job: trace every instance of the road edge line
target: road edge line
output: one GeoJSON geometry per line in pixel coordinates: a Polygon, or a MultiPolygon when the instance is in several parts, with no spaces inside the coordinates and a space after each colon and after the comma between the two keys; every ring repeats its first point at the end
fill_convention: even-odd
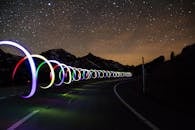
{"type": "Polygon", "coordinates": [[[122,99],[120,95],[118,93],[116,89],[118,85],[119,87],[120,83],[118,83],[113,87],[114,91],[115,94],[122,103],[123,104],[135,115],[144,123],[148,126],[154,130],[159,130],[159,128],[148,120],[143,116],[139,113],[132,107],[130,105],[123,100],[125,99],[122,99]]]}

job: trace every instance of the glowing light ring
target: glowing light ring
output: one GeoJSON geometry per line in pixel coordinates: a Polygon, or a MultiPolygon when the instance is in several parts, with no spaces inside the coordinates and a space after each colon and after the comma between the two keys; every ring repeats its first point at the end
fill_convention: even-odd
{"type": "Polygon", "coordinates": [[[74,70],[74,81],[78,81],[81,80],[81,72],[78,68],[74,67],[72,67],[74,70]],[[78,71],[78,75],[77,73],[78,71]],[[79,78],[76,78],[77,77],[79,78]]]}
{"type": "MultiPolygon", "coordinates": [[[[65,74],[64,69],[61,63],[55,60],[49,60],[50,63],[54,63],[58,65],[61,69],[62,73],[62,78],[60,82],[61,83],[55,84],[57,83],[53,83],[57,86],[59,86],[63,84],[64,82],[65,74]]],[[[55,71],[55,68],[54,69],[55,71]]]]}
{"type": "Polygon", "coordinates": [[[81,73],[81,80],[86,80],[86,71],[83,69],[79,68],[79,69],[81,73]]]}
{"type": "MultiPolygon", "coordinates": [[[[47,63],[51,71],[50,70],[50,75],[51,81],[51,83],[54,78],[54,82],[55,80],[55,76],[53,77],[52,70],[54,71],[56,68],[51,67],[53,68],[51,69],[50,67],[52,66],[51,63],[55,63],[56,64],[60,67],[61,67],[62,72],[63,70],[63,76],[64,74],[64,70],[60,63],[58,61],[54,60],[49,60],[48,59],[48,63],[46,61],[44,61],[38,65],[36,74],[38,78],[38,73],[40,69],[43,65],[47,63]],[[49,63],[50,63],[50,65],[48,64],[49,63]]],[[[57,86],[60,86],[64,81],[64,75],[60,82],[61,83],[57,83],[59,84],[53,83],[57,86]]],[[[48,88],[46,87],[41,87],[44,88],[48,88]]],[[[54,73],[54,75],[55,75],[55,71],[54,73]]]]}
{"type": "Polygon", "coordinates": [[[85,78],[86,80],[91,79],[91,74],[90,70],[84,69],[85,73],[86,72],[85,76],[87,77],[85,78]]]}
{"type": "Polygon", "coordinates": [[[102,70],[103,76],[103,78],[107,78],[107,72],[104,70],[102,70]]]}
{"type": "Polygon", "coordinates": [[[77,68],[80,72],[81,76],[80,80],[86,80],[86,70],[81,68],[77,68]]]}
{"type": "Polygon", "coordinates": [[[96,79],[98,76],[97,71],[95,70],[90,70],[91,76],[91,78],[96,79]],[[94,73],[94,77],[93,75],[94,73]]]}
{"type": "Polygon", "coordinates": [[[38,78],[38,73],[40,69],[46,62],[44,60],[43,62],[39,64],[37,68],[36,75],[38,78]]]}
{"type": "Polygon", "coordinates": [[[75,71],[74,73],[75,70],[70,66],[67,67],[70,69],[70,75],[72,76],[68,77],[72,80],[70,81],[74,81],[75,80],[74,76],[75,78],[75,71]]]}
{"type": "Polygon", "coordinates": [[[114,76],[115,79],[117,77],[117,73],[115,72],[113,72],[114,76]]]}
{"type": "Polygon", "coordinates": [[[75,67],[71,67],[71,68],[73,71],[73,76],[72,74],[73,81],[79,81],[77,78],[77,69],[76,71],[75,67]]]}
{"type": "Polygon", "coordinates": [[[119,77],[122,77],[122,73],[120,71],[119,73],[119,77]]]}
{"type": "Polygon", "coordinates": [[[116,72],[116,77],[120,77],[120,73],[118,72],[116,72]]]}
{"type": "Polygon", "coordinates": [[[111,77],[114,78],[115,78],[115,75],[113,71],[111,71],[111,77]]]}
{"type": "Polygon", "coordinates": [[[36,70],[35,64],[30,54],[25,48],[18,44],[14,42],[10,41],[0,41],[0,45],[6,45],[15,47],[20,50],[25,54],[28,59],[28,60],[31,70],[32,81],[31,90],[29,94],[30,95],[24,96],[21,97],[25,98],[29,98],[33,96],[35,94],[37,86],[37,82],[36,81],[37,79],[35,74],[36,70]]]}
{"type": "Polygon", "coordinates": [[[100,74],[99,70],[94,70],[94,71],[97,75],[96,79],[97,78],[100,78],[100,74]]]}
{"type": "MultiPolygon", "coordinates": [[[[66,82],[64,81],[65,84],[70,84],[72,82],[72,78],[70,77],[72,77],[70,68],[66,65],[62,63],[61,64],[62,67],[68,69],[66,71],[66,75],[68,73],[67,77],[69,78],[68,82],[66,82]]],[[[61,74],[59,74],[59,78],[61,79],[61,74]]]]}
{"type": "Polygon", "coordinates": [[[71,77],[72,81],[77,81],[76,76],[76,69],[75,71],[74,67],[68,66],[70,69],[71,73],[71,77]],[[71,70],[72,70],[72,71],[71,72],[71,70]]]}
{"type": "Polygon", "coordinates": [[[109,71],[104,70],[105,75],[106,73],[106,78],[110,78],[109,75],[109,71]]]}
{"type": "MultiPolygon", "coordinates": [[[[34,54],[30,56],[37,58],[38,58],[46,62],[50,69],[51,73],[51,80],[49,84],[50,85],[44,86],[40,86],[41,88],[46,89],[50,88],[54,83],[55,79],[55,75],[54,70],[51,64],[46,58],[42,56],[37,54],[34,54]]],[[[37,67],[36,75],[38,75],[38,73],[39,69],[37,67]]]]}
{"type": "Polygon", "coordinates": [[[109,73],[110,78],[112,78],[112,72],[110,70],[109,73]]]}
{"type": "Polygon", "coordinates": [[[81,71],[80,70],[76,68],[76,69],[78,72],[78,79],[81,80],[82,78],[81,71]]]}
{"type": "MultiPolygon", "coordinates": [[[[55,78],[55,76],[54,71],[52,66],[46,58],[40,55],[33,54],[35,55],[30,55],[32,59],[32,57],[34,57],[44,60],[48,65],[51,71],[52,78],[50,84],[48,86],[44,87],[43,88],[42,86],[40,87],[45,89],[51,87],[53,85],[55,78]]],[[[17,64],[14,69],[12,76],[13,79],[14,77],[14,76],[19,66],[27,59],[29,58],[25,57],[21,59],[17,64]]],[[[38,72],[40,68],[41,67],[38,67],[36,72],[33,74],[37,75],[35,76],[36,78],[36,82],[37,84],[37,80],[38,72]]],[[[44,64],[43,62],[42,64],[44,64]]]]}
{"type": "Polygon", "coordinates": [[[112,72],[112,78],[115,78],[115,74],[116,73],[112,72]]]}
{"type": "Polygon", "coordinates": [[[98,70],[99,74],[99,78],[104,78],[104,72],[102,70],[98,70]]]}
{"type": "Polygon", "coordinates": [[[110,78],[110,73],[111,72],[107,71],[106,70],[107,78],[110,78]]]}
{"type": "MultiPolygon", "coordinates": [[[[12,73],[12,81],[14,78],[16,73],[19,66],[27,59],[28,59],[26,55],[24,58],[23,56],[23,58],[19,60],[14,69],[12,73]]],[[[37,78],[36,77],[36,79],[37,79],[37,78]]]]}
{"type": "Polygon", "coordinates": [[[97,74],[97,78],[100,78],[100,71],[99,70],[95,70],[95,71],[97,74]]]}
{"type": "Polygon", "coordinates": [[[108,72],[104,70],[103,69],[104,78],[108,78],[108,72]]]}

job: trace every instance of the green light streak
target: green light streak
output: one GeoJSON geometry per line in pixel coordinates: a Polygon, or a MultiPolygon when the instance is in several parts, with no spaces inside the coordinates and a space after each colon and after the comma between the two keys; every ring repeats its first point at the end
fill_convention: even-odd
{"type": "Polygon", "coordinates": [[[77,99],[82,100],[86,98],[83,96],[78,95],[74,94],[64,93],[66,94],[62,94],[60,95],[66,98],[77,99]]]}

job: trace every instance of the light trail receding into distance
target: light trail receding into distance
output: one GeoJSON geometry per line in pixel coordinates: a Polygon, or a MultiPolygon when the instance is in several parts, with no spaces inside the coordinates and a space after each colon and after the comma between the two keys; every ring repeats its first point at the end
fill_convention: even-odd
{"type": "Polygon", "coordinates": [[[29,62],[31,71],[32,81],[31,91],[30,91],[29,95],[25,96],[22,97],[24,98],[28,98],[32,97],[35,93],[37,88],[37,83],[38,75],[39,71],[44,64],[46,64],[49,66],[50,72],[50,81],[49,85],[42,87],[44,86],[39,86],[43,89],[47,89],[53,86],[53,85],[58,86],[62,85],[63,83],[65,84],[69,84],[76,81],[86,80],[93,79],[100,79],[115,78],[128,77],[132,77],[132,73],[130,72],[121,72],[115,71],[101,70],[89,69],[91,70],[86,69],[73,67],[71,66],[67,66],[66,64],[58,62],[59,61],[53,60],[49,60],[41,55],[35,54],[31,54],[23,47],[17,43],[10,41],[0,41],[0,45],[7,45],[15,47],[23,52],[25,55],[26,56],[19,60],[14,69],[12,75],[12,79],[14,79],[16,73],[20,65],[26,60],[29,62]],[[43,60],[36,68],[33,58],[37,58],[43,60]],[[59,70],[58,75],[59,76],[55,76],[55,71],[57,67],[60,67],[60,72],[59,70]],[[60,83],[55,83],[55,81],[56,77],[58,77],[60,81],[60,83]],[[52,67],[52,63],[56,65],[52,67]]]}

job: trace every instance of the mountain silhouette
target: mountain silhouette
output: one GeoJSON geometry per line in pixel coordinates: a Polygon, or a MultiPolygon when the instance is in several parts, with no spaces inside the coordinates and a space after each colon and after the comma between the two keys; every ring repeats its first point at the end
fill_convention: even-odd
{"type": "Polygon", "coordinates": [[[76,56],[75,56],[68,52],[63,49],[52,49],[41,53],[41,55],[45,56],[46,58],[52,60],[56,60],[62,63],[63,63],[67,64],[72,65],[70,64],[76,60],[76,56]]]}
{"type": "Polygon", "coordinates": [[[130,71],[130,69],[133,69],[129,66],[126,66],[112,60],[107,60],[100,57],[98,57],[94,55],[91,53],[90,53],[85,56],[78,58],[75,63],[75,66],[80,67],[86,68],[89,69],[99,69],[106,70],[121,71],[130,71]]]}
{"type": "MultiPolygon", "coordinates": [[[[7,53],[0,49],[0,84],[3,85],[11,85],[13,81],[12,82],[11,75],[12,73],[14,68],[17,63],[22,57],[20,56],[15,55],[8,53],[7,53]]],[[[13,82],[24,83],[29,76],[26,72],[28,71],[26,67],[25,68],[23,64],[18,70],[16,80],[13,82]]]]}
{"type": "Polygon", "coordinates": [[[51,59],[56,60],[62,63],[76,67],[84,68],[89,69],[97,69],[121,71],[130,71],[131,67],[126,65],[126,66],[119,63],[111,60],[107,60],[96,56],[91,53],[87,54],[87,55],[82,57],[78,57],[78,58],[72,54],[62,49],[53,49],[45,52],[40,53],[48,59],[51,59]]]}

